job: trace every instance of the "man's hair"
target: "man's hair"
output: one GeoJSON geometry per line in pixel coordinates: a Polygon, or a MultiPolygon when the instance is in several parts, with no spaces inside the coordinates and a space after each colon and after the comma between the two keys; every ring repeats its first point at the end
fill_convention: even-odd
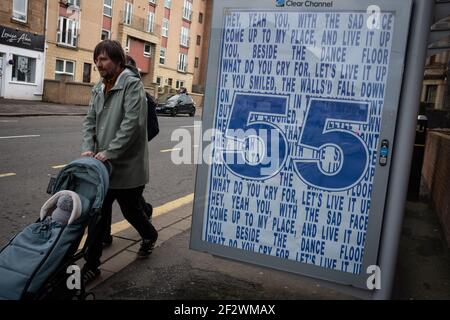
{"type": "Polygon", "coordinates": [[[125,54],[123,49],[121,45],[118,41],[114,40],[111,40],[107,39],[102,41],[98,43],[94,50],[94,56],[93,54],[94,62],[95,62],[100,54],[105,53],[111,60],[117,64],[119,64],[119,66],[124,67],[126,63],[125,60],[125,54]]]}
{"type": "Polygon", "coordinates": [[[136,67],[136,63],[134,59],[129,55],[126,55],[125,60],[126,60],[126,64],[129,65],[134,66],[132,67],[136,67]]]}

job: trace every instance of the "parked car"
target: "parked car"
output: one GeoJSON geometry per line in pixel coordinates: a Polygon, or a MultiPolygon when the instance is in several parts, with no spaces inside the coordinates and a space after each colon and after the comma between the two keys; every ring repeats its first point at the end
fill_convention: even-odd
{"type": "Polygon", "coordinates": [[[159,100],[158,99],[158,104],[156,108],[156,112],[162,114],[168,114],[172,116],[176,116],[178,114],[189,114],[191,117],[195,115],[195,102],[189,94],[175,94],[175,95],[163,97],[159,100]]]}

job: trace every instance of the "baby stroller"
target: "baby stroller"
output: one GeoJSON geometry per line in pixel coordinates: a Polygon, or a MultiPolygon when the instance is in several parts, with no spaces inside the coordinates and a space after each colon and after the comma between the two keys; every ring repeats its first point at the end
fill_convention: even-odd
{"type": "Polygon", "coordinates": [[[57,299],[71,299],[75,297],[83,300],[86,296],[83,281],[79,281],[82,286],[71,290],[67,287],[67,280],[70,275],[67,271],[70,266],[75,265],[76,261],[83,257],[89,245],[90,234],[94,232],[100,216],[100,212],[104,198],[108,190],[111,167],[108,162],[104,163],[90,157],[83,157],[68,164],[58,175],[49,189],[53,195],[43,206],[39,220],[29,226],[12,238],[8,244],[0,251],[0,299],[26,300],[57,299]],[[69,190],[75,193],[75,198],[79,199],[78,205],[74,204],[74,209],[68,224],[64,225],[53,222],[46,217],[55,209],[55,197],[64,190],[69,190]],[[83,248],[77,252],[87,226],[89,226],[89,233],[83,248]],[[75,212],[80,205],[79,214],[75,212]]]}

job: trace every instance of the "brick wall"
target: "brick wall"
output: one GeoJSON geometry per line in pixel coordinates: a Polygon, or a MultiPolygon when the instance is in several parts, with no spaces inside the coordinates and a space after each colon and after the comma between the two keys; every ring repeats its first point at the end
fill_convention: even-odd
{"type": "MultiPolygon", "coordinates": [[[[90,100],[93,84],[74,82],[67,81],[67,76],[63,75],[61,77],[61,81],[45,79],[44,84],[44,90],[43,101],[48,102],[64,104],[75,105],[88,105],[90,100]]],[[[156,96],[157,91],[155,85],[150,85],[143,88],[151,94],[151,95],[156,96]]]]}
{"type": "Polygon", "coordinates": [[[44,80],[44,88],[43,101],[63,104],[78,105],[88,105],[91,97],[92,84],[88,84],[76,82],[66,82],[66,76],[62,75],[61,77],[61,81],[51,80],[48,79],[44,80]]]}
{"type": "Polygon", "coordinates": [[[448,246],[450,247],[450,130],[435,131],[434,130],[428,132],[424,161],[422,172],[424,182],[429,191],[444,232],[448,246]]]}
{"type": "Polygon", "coordinates": [[[13,0],[0,0],[0,24],[4,26],[16,29],[16,28],[22,31],[35,33],[40,35],[44,35],[45,23],[45,10],[46,12],[45,0],[38,0],[28,1],[27,22],[24,23],[16,21],[12,19],[13,4],[13,0]]]}

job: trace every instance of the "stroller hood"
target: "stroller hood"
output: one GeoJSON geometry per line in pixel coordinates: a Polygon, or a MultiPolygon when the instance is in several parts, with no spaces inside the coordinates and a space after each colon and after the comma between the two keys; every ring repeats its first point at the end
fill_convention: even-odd
{"type": "Polygon", "coordinates": [[[58,174],[53,189],[53,194],[62,190],[71,190],[76,192],[81,198],[82,210],[82,215],[88,211],[95,211],[89,209],[100,209],[109,186],[109,172],[111,168],[97,159],[90,157],[82,157],[71,162],[58,174]],[[85,188],[88,184],[96,187],[92,188],[85,188]]]}

